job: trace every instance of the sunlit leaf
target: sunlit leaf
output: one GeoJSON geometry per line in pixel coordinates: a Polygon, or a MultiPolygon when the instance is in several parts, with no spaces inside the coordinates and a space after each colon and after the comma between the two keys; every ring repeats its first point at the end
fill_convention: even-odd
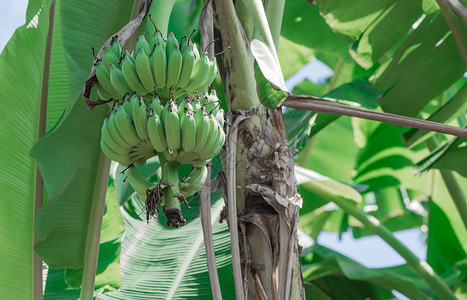
{"type": "MultiPolygon", "coordinates": [[[[193,197],[190,201],[191,210],[182,209],[184,216],[187,220],[187,224],[179,229],[170,228],[165,225],[166,219],[162,212],[158,221],[151,221],[148,226],[145,220],[135,219],[125,212],[123,213],[125,221],[126,235],[123,241],[121,258],[122,278],[122,285],[119,291],[101,294],[97,299],[166,299],[196,297],[205,299],[211,297],[211,289],[207,271],[206,258],[200,221],[198,199],[193,197]]],[[[218,220],[225,201],[220,197],[220,190],[212,195],[212,201],[211,210],[212,214],[213,234],[216,258],[223,298],[228,299],[234,299],[229,232],[225,223],[219,224],[218,220]]]]}
{"type": "Polygon", "coordinates": [[[58,268],[66,267],[75,268],[82,268],[91,201],[93,197],[97,168],[101,151],[99,145],[101,124],[109,108],[101,106],[90,112],[80,97],[84,82],[88,75],[93,63],[91,47],[99,48],[109,36],[120,29],[129,19],[133,3],[126,1],[115,2],[101,1],[97,3],[91,1],[79,2],[61,0],[61,17],[63,44],[68,68],[70,90],[67,110],[59,126],[38,142],[31,151],[31,156],[35,159],[41,170],[50,200],[41,209],[37,215],[36,224],[36,233],[40,240],[34,248],[50,266],[58,268]]]}
{"type": "Polygon", "coordinates": [[[1,119],[0,136],[2,142],[0,146],[0,162],[3,172],[0,182],[2,214],[0,220],[0,236],[1,240],[0,255],[0,299],[30,299],[34,296],[33,283],[33,234],[35,187],[35,164],[28,154],[31,147],[37,139],[40,107],[41,88],[47,36],[49,27],[49,8],[52,1],[44,0],[33,0],[29,2],[26,14],[26,24],[17,29],[1,53],[0,58],[0,101],[1,105],[0,112],[1,119]]]}

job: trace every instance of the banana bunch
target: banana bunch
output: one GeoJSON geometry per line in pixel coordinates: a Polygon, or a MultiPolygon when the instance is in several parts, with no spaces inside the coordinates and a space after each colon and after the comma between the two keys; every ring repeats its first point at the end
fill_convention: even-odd
{"type": "MultiPolygon", "coordinates": [[[[223,110],[219,108],[219,101],[214,91],[203,95],[198,98],[186,97],[178,102],[171,98],[164,104],[156,94],[148,104],[148,113],[145,131],[142,125],[143,122],[136,122],[133,118],[134,131],[144,142],[148,141],[152,148],[152,153],[157,153],[162,167],[162,174],[161,181],[157,184],[152,183],[142,176],[134,166],[130,167],[129,181],[136,191],[140,199],[146,202],[146,209],[148,213],[148,219],[153,215],[157,214],[157,206],[161,204],[168,219],[167,225],[177,227],[181,226],[186,223],[181,213],[180,203],[201,189],[207,177],[207,170],[206,165],[220,150],[224,143],[225,135],[223,128],[223,110]],[[180,165],[192,164],[192,171],[185,178],[179,179],[178,170],[180,165]],[[140,131],[145,133],[140,135],[140,131]]],[[[122,107],[128,102],[128,107],[133,107],[133,101],[125,101],[122,107]]],[[[127,164],[136,160],[129,158],[127,164]]],[[[143,100],[141,106],[145,105],[143,100]]]]}
{"type": "Polygon", "coordinates": [[[144,165],[147,159],[156,155],[154,151],[153,147],[149,141],[149,137],[147,129],[147,125],[148,115],[145,103],[139,95],[133,94],[121,103],[117,102],[109,115],[104,121],[101,132],[101,139],[100,144],[102,150],[107,157],[125,166],[136,165],[144,165]]]}
{"type": "Polygon", "coordinates": [[[170,161],[177,161],[180,165],[188,164],[192,164],[196,166],[203,166],[216,155],[218,154],[224,143],[225,139],[225,134],[223,130],[223,110],[218,107],[219,101],[214,91],[207,97],[214,97],[217,102],[212,101],[208,102],[204,106],[197,98],[186,97],[177,105],[176,101],[169,99],[164,106],[156,95],[150,105],[150,115],[148,119],[147,128],[149,136],[149,140],[157,152],[163,153],[166,159],[170,161]]]}
{"type": "Polygon", "coordinates": [[[195,92],[200,93],[206,90],[215,78],[217,74],[217,69],[214,57],[209,58],[206,52],[200,53],[190,36],[183,39],[181,46],[172,32],[168,34],[166,41],[160,32],[156,31],[154,35],[149,41],[142,34],[138,39],[132,56],[127,50],[122,50],[116,37],[109,47],[104,49],[102,59],[96,64],[97,92],[99,97],[104,100],[115,99],[121,99],[126,94],[135,92],[141,95],[152,94],[156,91],[162,99],[168,100],[173,92],[175,98],[195,92]]]}

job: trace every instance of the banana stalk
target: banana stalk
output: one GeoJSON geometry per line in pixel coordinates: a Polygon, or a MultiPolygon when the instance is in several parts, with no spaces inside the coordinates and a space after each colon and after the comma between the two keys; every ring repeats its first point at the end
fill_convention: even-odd
{"type": "Polygon", "coordinates": [[[164,212],[167,217],[167,226],[178,227],[185,225],[186,221],[183,217],[181,213],[180,204],[180,198],[178,197],[183,197],[179,190],[179,184],[178,171],[179,163],[175,161],[164,161],[166,156],[159,154],[159,158],[162,163],[162,175],[161,182],[167,186],[162,189],[162,196],[164,200],[164,204],[163,206],[164,212]]]}

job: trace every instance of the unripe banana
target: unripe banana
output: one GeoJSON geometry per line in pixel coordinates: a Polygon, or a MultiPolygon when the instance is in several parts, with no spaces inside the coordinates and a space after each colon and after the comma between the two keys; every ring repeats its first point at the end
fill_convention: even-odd
{"type": "MultiPolygon", "coordinates": [[[[218,129],[218,133],[216,136],[216,141],[211,147],[208,152],[210,153],[211,157],[211,158],[215,156],[219,153],[221,149],[224,144],[225,140],[225,134],[221,127],[218,129]]],[[[219,128],[219,125],[218,126],[219,128]]]]}
{"type": "MultiPolygon", "coordinates": [[[[200,59],[195,63],[193,71],[191,76],[190,81],[186,87],[184,88],[188,93],[195,91],[195,89],[199,87],[204,81],[205,83],[210,67],[210,62],[207,53],[203,52],[201,55],[200,59]]],[[[196,91],[199,92],[203,92],[201,91],[196,91]]]]}
{"type": "Polygon", "coordinates": [[[148,118],[147,125],[147,129],[150,142],[154,149],[158,152],[163,152],[167,150],[167,146],[163,125],[161,121],[161,120],[157,114],[154,114],[148,118]]]}
{"type": "Polygon", "coordinates": [[[166,52],[167,54],[171,52],[174,47],[180,48],[179,47],[179,43],[175,36],[173,32],[169,32],[167,36],[166,47],[166,52]]]}
{"type": "Polygon", "coordinates": [[[137,96],[139,95],[133,94],[128,97],[129,98],[124,99],[123,103],[121,104],[126,112],[130,118],[131,119],[132,119],[133,113],[132,102],[133,98],[139,97],[137,96]]]}
{"type": "Polygon", "coordinates": [[[161,101],[158,95],[155,95],[150,105],[150,108],[160,117],[162,116],[163,106],[161,101]]]}
{"type": "Polygon", "coordinates": [[[118,127],[116,120],[116,112],[115,110],[111,112],[108,122],[108,127],[113,138],[116,142],[117,144],[121,145],[122,148],[129,149],[133,147],[134,145],[128,143],[122,135],[119,130],[118,127]]]}
{"type": "Polygon", "coordinates": [[[116,98],[121,98],[124,94],[125,93],[122,94],[115,89],[112,84],[110,79],[110,75],[104,66],[104,64],[101,60],[97,65],[96,68],[96,76],[98,81],[102,86],[105,90],[106,90],[116,98]]]}
{"type": "Polygon", "coordinates": [[[182,46],[183,51],[182,60],[182,66],[177,86],[180,88],[184,88],[189,83],[191,75],[193,71],[195,60],[195,58],[192,43],[191,39],[187,39],[186,43],[183,44],[187,45],[183,48],[182,46]]]}
{"type": "Polygon", "coordinates": [[[223,109],[219,109],[216,115],[215,116],[216,119],[219,123],[222,128],[223,128],[224,124],[224,111],[223,109]]]}
{"type": "Polygon", "coordinates": [[[117,58],[114,53],[109,49],[111,48],[104,48],[102,54],[103,52],[102,61],[104,66],[107,72],[110,74],[111,67],[109,66],[113,65],[118,66],[120,62],[120,57],[117,58]]]}
{"type": "Polygon", "coordinates": [[[207,75],[205,81],[200,84],[201,85],[194,89],[196,90],[201,91],[205,91],[214,80],[217,74],[217,68],[214,57],[211,57],[209,60],[209,70],[207,75]]]}
{"type": "Polygon", "coordinates": [[[203,94],[200,98],[200,102],[203,103],[207,113],[216,116],[220,108],[220,101],[218,98],[215,90],[213,90],[208,94],[203,94]]]}
{"type": "Polygon", "coordinates": [[[148,112],[147,114],[145,103],[139,99],[133,99],[131,100],[133,116],[133,121],[136,132],[138,136],[141,140],[145,140],[148,139],[147,123],[148,117],[148,112]]]}
{"type": "Polygon", "coordinates": [[[188,197],[194,194],[202,188],[207,177],[208,172],[206,166],[201,166],[203,167],[195,167],[188,176],[189,177],[185,180],[180,182],[179,185],[180,192],[186,197],[188,197]]]}
{"type": "Polygon", "coordinates": [[[149,44],[144,35],[140,35],[138,39],[134,49],[135,54],[139,49],[142,49],[148,57],[150,55],[151,51],[150,45],[149,44]]]}
{"type": "Polygon", "coordinates": [[[159,43],[155,47],[154,51],[151,58],[152,60],[152,67],[153,67],[152,71],[154,75],[157,89],[163,89],[166,85],[167,60],[165,49],[164,45],[163,45],[159,43]]]}
{"type": "Polygon", "coordinates": [[[118,154],[125,155],[127,155],[129,151],[129,148],[127,148],[123,145],[116,142],[111,133],[108,124],[109,120],[106,118],[104,121],[101,131],[101,137],[109,148],[118,154]]]}
{"type": "MultiPolygon", "coordinates": [[[[131,167],[128,174],[128,179],[130,184],[136,192],[137,192],[139,196],[140,194],[146,196],[146,191],[155,187],[157,185],[148,181],[140,171],[135,167],[131,167]]],[[[144,197],[143,201],[147,199],[145,198],[144,197]]]]}
{"type": "Polygon", "coordinates": [[[108,158],[117,162],[125,166],[128,166],[132,164],[132,163],[128,157],[129,156],[119,154],[115,152],[105,143],[104,139],[101,139],[100,141],[100,145],[103,152],[108,158]]]}
{"type": "MultiPolygon", "coordinates": [[[[179,114],[179,117],[181,117],[185,111],[185,109],[188,103],[188,99],[186,96],[185,99],[184,97],[180,103],[177,103],[178,105],[177,113],[179,114]]],[[[190,106],[191,110],[192,110],[191,104],[190,106]]]]}
{"type": "Polygon", "coordinates": [[[120,106],[117,109],[116,117],[115,115],[117,125],[120,132],[129,145],[135,146],[138,145],[141,141],[138,136],[129,116],[123,108],[124,107],[120,106]]]}
{"type": "Polygon", "coordinates": [[[176,86],[178,82],[182,66],[182,57],[177,42],[177,44],[173,44],[173,46],[171,50],[170,51],[167,47],[167,53],[169,53],[168,59],[167,70],[166,88],[170,88],[176,86]]]}
{"type": "Polygon", "coordinates": [[[160,31],[156,31],[150,41],[149,40],[151,48],[151,52],[153,52],[155,47],[157,44],[161,44],[163,46],[164,52],[166,47],[166,42],[163,37],[161,32],[160,31]]]}
{"type": "Polygon", "coordinates": [[[141,82],[138,76],[135,64],[134,64],[130,58],[132,56],[128,55],[125,55],[123,59],[121,64],[122,70],[123,75],[125,80],[128,84],[131,89],[141,95],[142,95],[146,94],[146,90],[142,83],[141,82]]]}
{"type": "Polygon", "coordinates": [[[122,71],[115,66],[116,65],[111,65],[110,80],[112,84],[113,87],[121,94],[131,93],[133,91],[132,90],[128,85],[123,75],[122,71]]]}
{"type": "Polygon", "coordinates": [[[97,93],[100,99],[105,100],[114,99],[112,98],[116,97],[102,87],[98,80],[96,83],[97,93]]]}
{"type": "Polygon", "coordinates": [[[171,100],[169,100],[170,104],[169,103],[167,114],[165,118],[164,126],[166,139],[169,150],[173,153],[177,154],[179,149],[181,145],[181,139],[180,128],[179,117],[177,113],[177,108],[175,103],[171,100]]]}
{"type": "Polygon", "coordinates": [[[140,158],[142,159],[135,160],[133,164],[136,166],[144,166],[146,164],[147,160],[146,158],[140,158]]]}
{"type": "Polygon", "coordinates": [[[138,75],[139,78],[145,89],[147,93],[152,92],[154,91],[155,83],[154,78],[152,73],[148,56],[146,54],[143,49],[139,49],[136,53],[135,64],[138,75]]]}
{"type": "Polygon", "coordinates": [[[200,60],[200,54],[196,44],[194,42],[193,45],[193,51],[195,60],[196,62],[199,58],[200,60]]]}
{"type": "Polygon", "coordinates": [[[193,150],[194,152],[198,152],[203,149],[207,142],[208,138],[211,133],[210,128],[210,119],[207,115],[206,116],[202,110],[198,110],[194,117],[195,118],[196,130],[196,144],[194,149],[193,150]]]}
{"type": "Polygon", "coordinates": [[[196,129],[195,120],[193,116],[193,111],[191,108],[191,104],[188,103],[187,108],[186,106],[185,111],[180,119],[181,136],[182,146],[183,150],[187,152],[192,151],[196,145],[196,129]]]}
{"type": "Polygon", "coordinates": [[[209,135],[206,143],[202,149],[196,152],[200,155],[201,159],[206,160],[210,159],[214,156],[210,153],[212,147],[214,146],[217,141],[219,137],[219,129],[220,129],[218,124],[213,115],[209,116],[209,135]]]}
{"type": "Polygon", "coordinates": [[[115,56],[116,57],[119,59],[121,58],[122,54],[122,49],[119,43],[118,38],[119,37],[114,37],[112,40],[109,48],[115,56]]]}
{"type": "Polygon", "coordinates": [[[167,101],[163,108],[163,109],[160,116],[161,118],[161,120],[165,127],[166,118],[169,112],[169,106],[174,105],[170,103],[173,102],[170,100],[168,101],[167,101]]]}

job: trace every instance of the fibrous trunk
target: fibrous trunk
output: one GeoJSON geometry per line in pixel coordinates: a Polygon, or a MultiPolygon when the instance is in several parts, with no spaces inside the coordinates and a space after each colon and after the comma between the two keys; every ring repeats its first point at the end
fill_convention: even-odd
{"type": "MultiPolygon", "coordinates": [[[[297,194],[293,163],[293,151],[287,147],[287,141],[282,113],[280,108],[272,110],[261,107],[253,107],[248,110],[231,111],[226,118],[229,125],[236,124],[235,119],[247,117],[238,125],[238,140],[236,148],[236,175],[239,242],[242,272],[245,294],[247,299],[304,299],[304,292],[299,259],[300,253],[297,241],[297,221],[302,198],[297,194]]],[[[232,155],[232,149],[227,149],[223,155],[232,155]]]]}

